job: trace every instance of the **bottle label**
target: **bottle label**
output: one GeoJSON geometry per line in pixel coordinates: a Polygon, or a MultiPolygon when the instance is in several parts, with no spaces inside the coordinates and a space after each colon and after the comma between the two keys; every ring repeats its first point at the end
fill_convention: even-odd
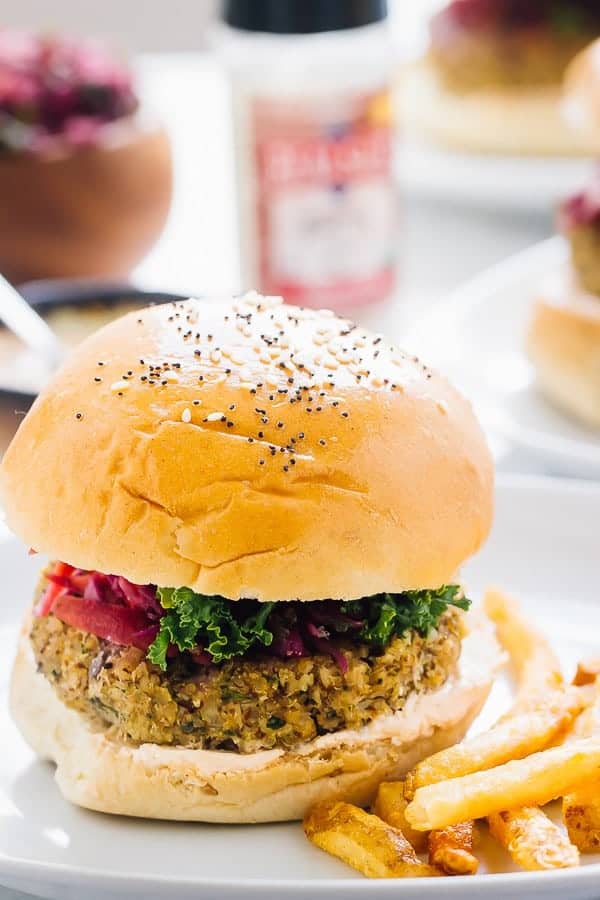
{"type": "Polygon", "coordinates": [[[394,192],[392,182],[392,129],[389,91],[337,97],[276,100],[262,97],[253,99],[253,125],[255,162],[257,175],[256,226],[260,288],[265,293],[282,295],[287,301],[301,305],[337,307],[380,300],[391,292],[394,282],[394,192]]]}

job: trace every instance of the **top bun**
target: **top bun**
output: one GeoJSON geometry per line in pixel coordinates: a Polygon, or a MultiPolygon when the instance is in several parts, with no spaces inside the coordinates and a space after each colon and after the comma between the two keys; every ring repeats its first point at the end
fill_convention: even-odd
{"type": "Polygon", "coordinates": [[[600,38],[592,43],[583,51],[576,56],[566,72],[564,83],[564,112],[569,124],[592,144],[592,148],[596,150],[600,149],[600,38]]]}
{"type": "Polygon", "coordinates": [[[492,514],[493,473],[489,451],[470,406],[445,380],[369,332],[329,313],[286,306],[278,299],[251,294],[230,304],[191,300],[131,313],[103,328],[79,346],[32,407],[7,452],[0,471],[0,487],[9,525],[33,548],[78,567],[122,575],[135,583],[191,587],[202,593],[267,600],[351,599],[380,592],[437,587],[455,578],[458,566],[487,538],[492,514]]]}

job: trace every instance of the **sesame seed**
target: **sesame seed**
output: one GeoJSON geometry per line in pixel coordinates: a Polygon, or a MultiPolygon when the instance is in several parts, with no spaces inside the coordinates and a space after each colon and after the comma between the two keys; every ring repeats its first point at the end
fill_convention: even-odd
{"type": "Polygon", "coordinates": [[[191,411],[189,408],[185,408],[182,412],[181,414],[181,418],[182,422],[187,423],[191,422],[192,414],[191,416],[191,411]]]}
{"type": "Polygon", "coordinates": [[[102,378],[96,376],[94,379],[95,382],[102,382],[102,378]]]}
{"type": "Polygon", "coordinates": [[[259,461],[259,465],[263,466],[265,464],[265,460],[264,459],[260,459],[259,461]]]}
{"type": "Polygon", "coordinates": [[[201,405],[202,400],[200,400],[197,399],[192,401],[194,406],[198,406],[201,405]]]}
{"type": "Polygon", "coordinates": [[[115,382],[111,386],[111,391],[121,391],[129,386],[128,382],[124,380],[120,380],[115,382]]]}
{"type": "Polygon", "coordinates": [[[223,419],[223,413],[215,411],[207,415],[203,421],[208,422],[215,422],[223,419]]]}
{"type": "Polygon", "coordinates": [[[75,417],[76,417],[77,420],[81,420],[83,418],[83,414],[81,412],[77,412],[75,417]]]}

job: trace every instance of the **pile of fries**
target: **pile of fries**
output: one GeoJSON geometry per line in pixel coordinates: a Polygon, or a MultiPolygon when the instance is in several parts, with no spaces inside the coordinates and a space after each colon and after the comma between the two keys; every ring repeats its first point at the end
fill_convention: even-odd
{"type": "Polygon", "coordinates": [[[484,605],[510,658],[515,674],[517,688],[513,706],[491,729],[421,761],[401,782],[381,783],[371,814],[344,801],[318,804],[305,815],[304,831],[314,844],[371,878],[397,878],[476,874],[479,863],[474,848],[475,820],[485,820],[493,838],[507,850],[514,862],[527,871],[578,866],[580,852],[600,852],[600,659],[580,663],[572,684],[565,683],[558,659],[542,635],[524,618],[517,602],[497,590],[488,590],[484,605]],[[555,824],[540,807],[561,797],[565,828],[555,824]],[[419,857],[427,852],[428,863],[419,857]]]}

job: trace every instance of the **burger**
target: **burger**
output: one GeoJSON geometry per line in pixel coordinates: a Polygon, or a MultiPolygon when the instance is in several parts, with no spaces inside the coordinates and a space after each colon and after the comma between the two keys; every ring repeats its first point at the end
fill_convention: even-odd
{"type": "MultiPolygon", "coordinates": [[[[535,368],[540,389],[552,403],[587,426],[600,429],[600,166],[595,167],[583,188],[563,202],[558,211],[557,224],[569,246],[569,257],[562,270],[543,285],[537,297],[527,339],[528,353],[535,368]]],[[[600,40],[577,57],[567,72],[565,83],[565,112],[573,127],[585,135],[587,140],[600,148],[600,40]]]]}
{"type": "Polygon", "coordinates": [[[600,429],[600,170],[596,170],[585,188],[565,201],[559,210],[558,225],[568,242],[570,250],[568,261],[558,273],[544,283],[536,298],[527,337],[527,350],[534,367],[540,390],[553,404],[585,425],[600,429]]]}
{"type": "Polygon", "coordinates": [[[453,0],[431,19],[429,46],[426,56],[408,75],[403,94],[404,111],[408,127],[437,143],[466,152],[529,155],[570,155],[589,152],[590,146],[584,134],[566,129],[560,110],[560,89],[566,68],[580,50],[600,34],[600,6],[593,0],[453,0]]]}
{"type": "Polygon", "coordinates": [[[279,299],[251,294],[229,304],[192,300],[132,312],[102,329],[79,346],[26,416],[1,465],[0,484],[8,521],[29,547],[49,558],[24,623],[12,679],[11,700],[13,718],[36,754],[55,763],[58,784],[66,799],[93,810],[144,817],[221,822],[275,821],[299,818],[318,797],[368,803],[380,780],[398,777],[421,758],[461,739],[489,693],[499,656],[489,624],[470,611],[458,568],[485,541],[492,516],[493,474],[489,451],[469,405],[443,378],[372,333],[328,312],[288,307],[279,299]]]}

